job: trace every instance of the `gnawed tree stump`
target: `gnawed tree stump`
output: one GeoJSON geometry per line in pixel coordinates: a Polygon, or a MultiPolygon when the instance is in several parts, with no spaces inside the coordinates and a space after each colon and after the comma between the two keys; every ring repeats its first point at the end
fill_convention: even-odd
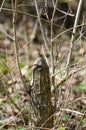
{"type": "Polygon", "coordinates": [[[33,125],[40,127],[43,125],[43,127],[45,127],[49,128],[53,127],[53,118],[49,119],[53,113],[52,105],[51,100],[51,95],[50,80],[49,68],[45,59],[41,54],[38,59],[36,61],[33,66],[33,73],[31,87],[32,85],[31,92],[31,96],[33,104],[31,107],[32,117],[33,118],[34,118],[36,123],[33,125]],[[47,121],[46,123],[44,122],[47,121]]]}

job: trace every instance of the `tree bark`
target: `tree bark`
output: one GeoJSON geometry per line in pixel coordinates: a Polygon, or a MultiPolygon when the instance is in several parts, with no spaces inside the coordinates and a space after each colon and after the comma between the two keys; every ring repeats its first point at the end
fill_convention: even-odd
{"type": "Polygon", "coordinates": [[[33,72],[32,81],[31,96],[33,100],[31,101],[33,101],[33,105],[31,106],[31,110],[33,114],[32,113],[32,118],[34,118],[36,123],[34,125],[38,127],[42,127],[41,126],[48,128],[52,128],[53,126],[53,118],[50,118],[50,117],[53,113],[52,105],[51,100],[51,95],[50,80],[49,68],[46,62],[46,61],[42,55],[40,55],[38,59],[36,61],[33,66],[33,72]],[[47,121],[46,123],[44,122],[47,121]]]}

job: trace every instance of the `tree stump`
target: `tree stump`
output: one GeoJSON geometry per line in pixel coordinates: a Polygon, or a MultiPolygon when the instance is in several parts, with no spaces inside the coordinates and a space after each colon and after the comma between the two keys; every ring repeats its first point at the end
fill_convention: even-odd
{"type": "Polygon", "coordinates": [[[51,95],[50,80],[49,68],[45,59],[41,54],[36,61],[33,66],[33,73],[31,87],[32,85],[31,92],[31,98],[33,99],[32,102],[33,100],[33,105],[31,106],[31,110],[32,114],[31,115],[33,119],[34,117],[35,122],[34,126],[39,127],[44,126],[42,127],[51,128],[53,127],[53,118],[50,118],[53,113],[52,105],[51,100],[51,95]],[[44,122],[47,121],[46,123],[44,122]]]}

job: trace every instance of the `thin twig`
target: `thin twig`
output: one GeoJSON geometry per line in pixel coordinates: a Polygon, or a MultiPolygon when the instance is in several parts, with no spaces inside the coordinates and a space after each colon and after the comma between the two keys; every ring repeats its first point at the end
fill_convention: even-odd
{"type": "MultiPolygon", "coordinates": [[[[53,53],[54,49],[54,44],[52,40],[53,32],[53,25],[54,17],[56,10],[58,0],[56,0],[53,11],[51,21],[51,65],[52,73],[53,75],[55,70],[54,63],[54,51],[53,53]]],[[[53,80],[55,80],[53,76],[52,79],[52,84],[55,89],[55,81],[53,80]]]]}
{"type": "Polygon", "coordinates": [[[86,68],[86,66],[82,66],[84,67],[79,68],[76,70],[69,73],[69,75],[68,75],[61,80],[55,87],[55,88],[54,92],[59,86],[60,88],[60,84],[61,86],[67,79],[71,77],[71,75],[72,75],[78,72],[78,71],[82,71],[81,70],[86,68]]]}
{"type": "Polygon", "coordinates": [[[70,12],[66,12],[62,10],[61,10],[58,8],[55,9],[57,10],[63,14],[73,17],[74,17],[74,14],[68,13],[70,12]]]}
{"type": "Polygon", "coordinates": [[[25,85],[22,75],[20,66],[19,59],[18,50],[19,52],[18,46],[16,34],[16,27],[17,13],[17,6],[18,0],[15,0],[15,5],[13,7],[13,0],[12,0],[12,4],[13,14],[13,27],[14,35],[14,39],[15,51],[16,61],[19,73],[24,89],[25,88],[26,90],[25,85]]]}
{"type": "Polygon", "coordinates": [[[14,38],[7,33],[4,29],[4,27],[3,29],[0,23],[0,31],[4,34],[10,39],[14,41],[14,38]]]}
{"type": "Polygon", "coordinates": [[[10,96],[8,92],[5,88],[4,85],[0,79],[0,89],[5,92],[5,93],[11,102],[15,107],[19,112],[21,110],[13,100],[10,96]]]}
{"type": "Polygon", "coordinates": [[[76,128],[75,130],[79,130],[79,128],[81,125],[83,121],[86,117],[86,111],[85,109],[84,114],[81,119],[79,124],[76,128]]]}
{"type": "Polygon", "coordinates": [[[7,69],[9,73],[11,79],[15,89],[15,85],[13,77],[9,66],[1,59],[1,61],[7,69]]]}
{"type": "Polygon", "coordinates": [[[11,122],[11,125],[13,121],[16,121],[18,116],[21,115],[21,114],[25,108],[22,108],[21,112],[20,110],[19,112],[16,116],[12,116],[6,119],[8,121],[4,122],[4,120],[0,120],[0,123],[3,125],[0,125],[0,130],[6,126],[10,125],[11,122]]]}
{"type": "Polygon", "coordinates": [[[83,116],[84,114],[85,113],[81,113],[81,112],[69,109],[61,109],[61,111],[64,111],[74,113],[77,115],[79,115],[83,116]]]}
{"type": "MultiPolygon", "coordinates": [[[[62,69],[58,71],[53,74],[52,73],[50,77],[54,77],[58,74],[63,71],[65,71],[66,68],[62,68],[62,69]]],[[[77,62],[79,63],[75,63],[68,66],[69,68],[73,67],[71,68],[76,67],[81,63],[83,62],[77,62]]]]}
{"type": "Polygon", "coordinates": [[[69,12],[69,8],[67,12],[65,15],[62,25],[59,31],[60,33],[61,31],[64,27],[65,22],[67,18],[67,13],[69,12]]]}
{"type": "MultiPolygon", "coordinates": [[[[20,10],[17,10],[17,13],[23,14],[34,18],[38,18],[38,16],[28,13],[24,12],[20,10]]],[[[40,18],[42,22],[43,21],[50,24],[52,23],[48,20],[43,18],[40,18]]],[[[13,12],[13,10],[9,8],[2,8],[2,10],[7,11],[13,12]]],[[[62,27],[54,23],[52,24],[56,27],[62,27]]],[[[64,27],[64,29],[65,29],[65,28],[64,27]]]]}
{"type": "MultiPolygon", "coordinates": [[[[53,26],[54,18],[56,10],[58,0],[56,0],[53,11],[51,21],[51,64],[52,74],[56,73],[55,72],[54,58],[54,42],[52,41],[53,37],[53,26]]],[[[53,88],[55,89],[55,77],[52,77],[51,80],[53,88]]],[[[54,104],[56,108],[56,97],[54,95],[55,100],[55,104],[54,104]]]]}
{"type": "Polygon", "coordinates": [[[11,97],[10,94],[9,94],[1,80],[0,78],[0,88],[4,93],[5,91],[5,93],[10,101],[15,107],[20,113],[21,111],[21,115],[22,114],[24,119],[27,120],[28,119],[33,122],[35,121],[31,118],[31,117],[26,115],[20,108],[14,101],[11,97]]]}
{"type": "MultiPolygon", "coordinates": [[[[68,32],[72,30],[74,28],[72,27],[68,29],[55,36],[52,40],[53,41],[54,41],[63,34],[68,32]]],[[[22,14],[27,15],[34,18],[38,18],[38,16],[30,14],[31,13],[27,13],[20,10],[17,10],[17,14],[18,13],[22,14]]],[[[51,24],[51,21],[48,20],[43,18],[40,18],[41,20],[47,23],[51,24]]],[[[2,8],[2,10],[7,11],[13,12],[13,10],[8,8],[2,8]]],[[[77,24],[76,28],[83,26],[85,26],[86,24],[86,23],[78,25],[77,24]]],[[[52,24],[56,27],[62,27],[54,23],[52,24]]],[[[64,27],[64,29],[65,29],[65,28],[64,27]]]]}
{"type": "MultiPolygon", "coordinates": [[[[68,29],[55,36],[52,40],[53,41],[54,41],[59,37],[65,33],[66,33],[72,30],[74,28],[72,27],[68,29]]],[[[78,25],[77,24],[76,28],[83,26],[85,26],[86,24],[86,23],[78,25]]]]}
{"type": "Polygon", "coordinates": [[[44,42],[46,47],[49,53],[49,48],[47,43],[44,31],[41,21],[40,14],[38,9],[37,0],[34,0],[35,5],[37,14],[40,27],[40,28],[44,42]]]}
{"type": "Polygon", "coordinates": [[[73,31],[71,39],[70,48],[69,52],[68,57],[66,68],[66,76],[67,76],[69,71],[68,66],[69,66],[72,53],[73,46],[75,39],[76,30],[77,28],[76,27],[78,24],[80,14],[82,6],[82,4],[83,0],[80,0],[79,3],[77,10],[76,17],[75,19],[73,31]]]}
{"type": "Polygon", "coordinates": [[[86,99],[86,97],[82,97],[78,98],[70,102],[69,104],[75,103],[81,100],[86,99]]]}
{"type": "Polygon", "coordinates": [[[3,6],[5,2],[5,0],[3,0],[3,1],[0,8],[0,13],[2,10],[3,6]]]}
{"type": "Polygon", "coordinates": [[[57,112],[53,113],[42,125],[41,128],[52,118],[56,115],[57,112]]]}

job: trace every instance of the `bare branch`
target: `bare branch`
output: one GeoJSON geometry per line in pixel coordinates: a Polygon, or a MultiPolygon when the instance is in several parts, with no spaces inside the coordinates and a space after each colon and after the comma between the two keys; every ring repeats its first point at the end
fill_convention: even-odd
{"type": "Polygon", "coordinates": [[[49,50],[45,36],[45,35],[41,21],[40,14],[38,8],[37,2],[38,1],[34,0],[35,5],[37,14],[40,27],[40,28],[44,42],[46,47],[49,53],[49,50]]]}
{"type": "Polygon", "coordinates": [[[83,0],[80,0],[79,3],[77,10],[76,17],[75,19],[73,31],[71,39],[70,48],[69,52],[68,57],[66,68],[66,75],[68,75],[68,70],[69,72],[68,66],[69,66],[72,53],[73,46],[75,39],[76,30],[77,28],[76,27],[78,24],[80,13],[82,6],[82,4],[83,0]]]}

